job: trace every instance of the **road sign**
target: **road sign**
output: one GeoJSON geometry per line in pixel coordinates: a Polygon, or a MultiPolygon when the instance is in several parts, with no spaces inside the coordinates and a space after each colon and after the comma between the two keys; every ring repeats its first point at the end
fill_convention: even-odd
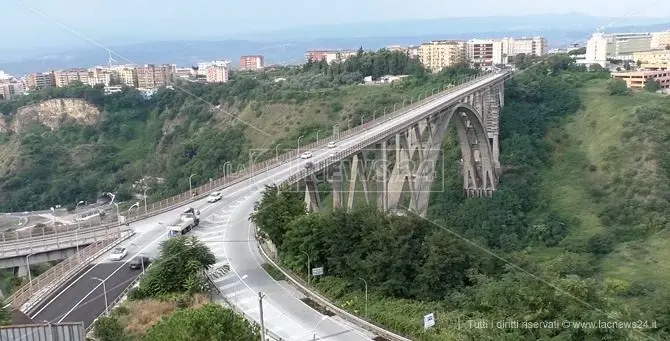
{"type": "Polygon", "coordinates": [[[424,316],[424,329],[427,329],[434,326],[435,324],[435,320],[434,313],[430,313],[430,314],[424,316]]]}
{"type": "Polygon", "coordinates": [[[324,270],[323,267],[319,267],[317,268],[312,268],[312,276],[319,276],[324,274],[324,270]]]}

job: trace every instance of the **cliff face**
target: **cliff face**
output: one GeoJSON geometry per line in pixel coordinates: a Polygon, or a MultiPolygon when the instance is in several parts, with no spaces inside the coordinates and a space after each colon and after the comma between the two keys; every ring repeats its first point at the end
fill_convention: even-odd
{"type": "Polygon", "coordinates": [[[32,124],[41,124],[53,130],[58,129],[64,122],[72,120],[79,124],[87,125],[95,123],[98,119],[100,115],[100,111],[96,107],[89,104],[84,100],[80,99],[52,99],[36,104],[23,107],[17,110],[16,114],[12,116],[10,125],[5,121],[0,121],[0,131],[11,131],[15,133],[20,133],[32,124]]]}

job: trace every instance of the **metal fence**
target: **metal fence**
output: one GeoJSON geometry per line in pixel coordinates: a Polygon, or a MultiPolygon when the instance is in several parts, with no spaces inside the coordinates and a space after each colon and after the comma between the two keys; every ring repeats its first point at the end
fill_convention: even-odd
{"type": "Polygon", "coordinates": [[[0,341],[86,341],[85,330],[82,322],[73,323],[42,324],[16,325],[0,327],[0,341]]]}
{"type": "MultiPolygon", "coordinates": [[[[207,196],[210,192],[234,185],[266,171],[284,164],[289,160],[295,160],[299,155],[299,150],[292,150],[282,154],[231,174],[225,175],[208,183],[192,189],[192,193],[200,193],[193,198],[190,191],[156,202],[148,204],[145,213],[143,208],[139,209],[137,215],[126,217],[125,223],[130,223],[172,210],[177,207],[199,200],[207,196]]],[[[74,225],[59,226],[48,229],[43,229],[36,234],[32,231],[17,231],[2,233],[0,240],[4,241],[0,246],[0,256],[5,246],[16,250],[22,248],[27,249],[35,243],[46,243],[47,239],[51,240],[76,239],[79,227],[88,231],[94,230],[101,231],[114,226],[119,226],[121,222],[115,221],[118,217],[110,218],[111,222],[106,224],[95,226],[81,224],[80,226],[74,225]]],[[[393,119],[434,100],[467,87],[486,78],[490,77],[492,73],[486,73],[480,76],[468,78],[465,82],[455,86],[444,87],[432,95],[419,96],[419,101],[410,100],[408,103],[404,101],[399,109],[347,130],[339,134],[339,138],[346,138],[359,132],[369,125],[376,125],[393,119]]],[[[334,140],[335,136],[331,136],[301,147],[303,151],[325,146],[329,142],[334,140]]]]}

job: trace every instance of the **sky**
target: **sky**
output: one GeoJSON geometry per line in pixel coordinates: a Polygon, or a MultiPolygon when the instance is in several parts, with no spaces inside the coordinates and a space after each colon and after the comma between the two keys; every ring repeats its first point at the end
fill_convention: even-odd
{"type": "Polygon", "coordinates": [[[257,0],[249,1],[207,0],[3,0],[1,15],[3,27],[7,28],[0,35],[0,49],[18,49],[36,46],[58,46],[86,43],[86,37],[106,43],[113,43],[117,41],[133,41],[211,38],[234,38],[238,35],[308,25],[334,24],[411,19],[431,19],[454,17],[518,15],[577,12],[594,16],[621,17],[670,17],[670,0],[573,0],[549,1],[527,0],[480,0],[466,3],[461,0],[338,0],[333,2],[318,0],[257,0]]]}

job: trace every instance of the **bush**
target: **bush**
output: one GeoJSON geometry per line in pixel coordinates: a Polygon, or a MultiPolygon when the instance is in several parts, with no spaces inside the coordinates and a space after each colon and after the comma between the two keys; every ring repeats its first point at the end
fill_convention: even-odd
{"type": "Polygon", "coordinates": [[[607,89],[610,95],[618,96],[627,95],[631,92],[629,90],[625,81],[620,79],[611,79],[607,85],[607,89]]]}

